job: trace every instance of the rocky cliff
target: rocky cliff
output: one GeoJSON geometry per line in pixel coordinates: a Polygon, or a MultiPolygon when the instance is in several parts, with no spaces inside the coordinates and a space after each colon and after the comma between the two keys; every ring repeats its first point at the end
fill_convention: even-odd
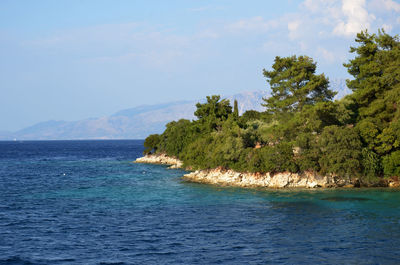
{"type": "MultiPolygon", "coordinates": [[[[346,179],[331,175],[324,176],[311,172],[298,173],[282,172],[273,174],[269,173],[252,173],[238,172],[221,168],[215,168],[217,169],[199,170],[184,175],[183,179],[187,181],[194,182],[221,185],[245,187],[257,187],[280,188],[314,188],[323,187],[327,188],[332,187],[353,187],[361,185],[357,179],[346,179]]],[[[183,164],[179,159],[173,158],[163,154],[157,155],[149,155],[139,158],[134,161],[136,163],[141,163],[160,164],[171,165],[170,168],[182,168],[183,164]]]]}
{"type": "Polygon", "coordinates": [[[175,168],[182,168],[183,162],[178,159],[171,157],[168,156],[164,154],[159,154],[157,155],[147,155],[143,157],[138,158],[133,162],[136,163],[140,163],[159,164],[170,165],[170,167],[168,167],[172,169],[175,168]]]}
{"type": "Polygon", "coordinates": [[[332,175],[323,176],[312,172],[297,173],[283,172],[273,174],[269,173],[244,173],[227,170],[220,168],[195,171],[185,175],[183,178],[188,181],[203,183],[234,186],[245,187],[257,187],[280,188],[311,188],[326,187],[324,188],[333,187],[352,187],[359,186],[359,181],[356,179],[345,179],[332,175]]]}

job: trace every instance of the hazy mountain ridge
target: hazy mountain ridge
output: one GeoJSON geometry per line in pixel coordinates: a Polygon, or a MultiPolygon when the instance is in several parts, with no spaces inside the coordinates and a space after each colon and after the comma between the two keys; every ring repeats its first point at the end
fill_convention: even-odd
{"type": "Polygon", "coordinates": [[[352,92],[347,86],[346,83],[346,79],[334,79],[330,80],[330,88],[337,92],[337,93],[334,99],[336,99],[334,100],[340,99],[349,94],[352,92]]]}
{"type": "MultiPolygon", "coordinates": [[[[109,116],[79,120],[80,121],[56,121],[52,120],[38,123],[15,132],[0,132],[0,139],[5,140],[10,140],[14,139],[23,140],[54,140],[77,139],[143,139],[150,134],[162,132],[168,122],[181,119],[195,119],[194,112],[196,108],[195,105],[198,102],[204,102],[204,99],[199,101],[179,101],[153,105],[144,105],[119,111],[109,116]]],[[[244,92],[234,95],[226,97],[232,102],[236,99],[238,103],[240,114],[250,109],[259,111],[263,111],[265,108],[261,106],[263,102],[262,98],[268,96],[269,93],[265,91],[253,91],[249,92],[244,92]]],[[[345,81],[341,79],[331,81],[331,87],[338,92],[337,99],[348,93],[348,89],[345,85],[345,81]]]]}
{"type": "MultiPolygon", "coordinates": [[[[97,118],[93,118],[76,121],[56,121],[52,120],[38,123],[15,132],[0,132],[0,139],[7,140],[17,139],[20,140],[53,140],[76,139],[143,139],[148,135],[154,133],[161,133],[165,128],[166,123],[174,120],[185,119],[195,119],[194,112],[196,108],[195,104],[200,101],[178,101],[153,105],[145,105],[119,111],[109,116],[97,118]]],[[[231,100],[236,99],[239,101],[239,109],[243,112],[249,109],[261,110],[261,98],[267,94],[259,90],[255,92],[246,92],[228,97],[227,98],[231,100]]]]}

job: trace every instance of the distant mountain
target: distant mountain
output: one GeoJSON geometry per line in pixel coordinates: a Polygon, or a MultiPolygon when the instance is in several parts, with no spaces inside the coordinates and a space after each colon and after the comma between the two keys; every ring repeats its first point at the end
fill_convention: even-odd
{"type": "MultiPolygon", "coordinates": [[[[179,101],[153,105],[145,105],[119,111],[109,116],[87,119],[76,121],[45,121],[23,129],[13,133],[9,132],[0,132],[0,139],[5,140],[10,140],[14,139],[23,140],[53,140],[76,139],[143,139],[150,134],[162,132],[168,122],[181,119],[195,119],[193,114],[196,108],[195,105],[198,101],[179,101]]],[[[239,113],[241,114],[247,110],[252,110],[263,111],[264,107],[261,106],[262,98],[268,96],[268,93],[264,91],[254,91],[250,92],[245,92],[231,96],[225,97],[232,102],[236,99],[238,101],[239,113]]],[[[337,96],[346,94],[348,90],[343,80],[333,80],[330,87],[339,92],[337,96]]]]}
{"type": "MultiPolygon", "coordinates": [[[[153,133],[161,133],[165,128],[166,123],[174,120],[185,119],[195,119],[193,114],[196,108],[195,104],[200,101],[179,101],[161,104],[140,106],[119,111],[112,115],[98,118],[94,118],[75,121],[45,121],[23,129],[13,133],[7,132],[0,133],[0,139],[7,140],[17,139],[20,140],[51,140],[74,139],[143,139],[153,133]]],[[[247,92],[228,97],[229,100],[237,99],[239,103],[239,109],[241,113],[249,109],[262,110],[261,102],[266,93],[261,91],[247,92]]]]}
{"type": "Polygon", "coordinates": [[[239,113],[240,115],[244,113],[245,111],[250,110],[263,111],[266,109],[261,104],[265,102],[261,99],[268,96],[270,92],[262,91],[255,91],[251,92],[242,92],[242,93],[227,97],[230,101],[232,105],[234,100],[238,100],[238,105],[239,113]]]}
{"type": "Polygon", "coordinates": [[[351,90],[347,87],[345,79],[334,79],[330,80],[330,88],[338,92],[336,96],[335,95],[335,100],[343,98],[346,94],[347,95],[351,93],[351,90]]]}
{"type": "Polygon", "coordinates": [[[13,139],[14,133],[9,131],[0,131],[0,140],[3,139],[9,139],[7,140],[13,139]]]}

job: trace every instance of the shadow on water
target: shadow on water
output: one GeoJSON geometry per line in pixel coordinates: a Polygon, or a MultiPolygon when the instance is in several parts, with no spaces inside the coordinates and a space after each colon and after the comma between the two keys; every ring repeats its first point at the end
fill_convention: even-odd
{"type": "Polygon", "coordinates": [[[322,198],[321,200],[329,201],[334,202],[343,202],[360,201],[369,201],[372,199],[360,197],[347,197],[333,196],[335,197],[330,197],[322,198]]]}

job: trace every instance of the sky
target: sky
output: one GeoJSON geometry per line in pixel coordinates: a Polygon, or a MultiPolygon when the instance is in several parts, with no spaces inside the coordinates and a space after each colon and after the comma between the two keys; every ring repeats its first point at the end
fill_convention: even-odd
{"type": "Polygon", "coordinates": [[[0,131],[15,131],[42,121],[53,120],[65,120],[69,121],[109,115],[120,110],[146,104],[155,104],[172,101],[201,99],[213,94],[231,95],[239,92],[269,89],[262,72],[263,68],[270,69],[276,56],[307,55],[317,61],[317,73],[324,73],[331,79],[350,77],[342,65],[354,56],[349,53],[350,46],[356,46],[354,40],[357,33],[365,29],[374,34],[382,27],[391,35],[398,35],[400,27],[400,0],[284,0],[276,1],[254,0],[243,1],[227,0],[167,0],[126,0],[47,0],[1,0],[0,5],[0,131]]]}

